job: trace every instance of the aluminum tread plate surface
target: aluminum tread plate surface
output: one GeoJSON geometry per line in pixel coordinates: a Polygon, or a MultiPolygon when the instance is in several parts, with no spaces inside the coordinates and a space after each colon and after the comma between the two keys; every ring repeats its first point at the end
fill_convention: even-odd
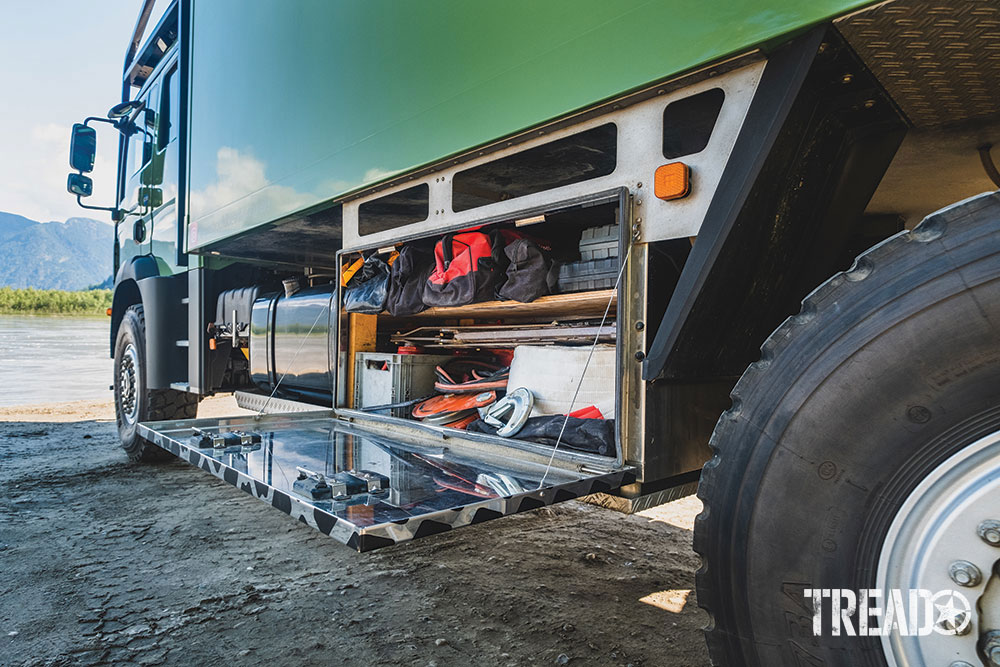
{"type": "Polygon", "coordinates": [[[141,435],[181,458],[360,552],[367,551],[579,497],[612,490],[636,480],[632,468],[598,474],[576,473],[553,467],[547,475],[545,486],[539,489],[543,466],[514,462],[504,467],[456,454],[446,445],[431,447],[392,442],[331,417],[328,411],[273,416],[143,423],[139,425],[141,435]],[[348,470],[363,470],[385,476],[389,480],[388,493],[382,497],[361,492],[343,500],[314,500],[293,490],[297,466],[329,476],[348,470]],[[218,449],[199,447],[194,428],[210,434],[240,431],[260,433],[262,441],[256,445],[218,449]],[[511,489],[504,495],[490,488],[490,484],[511,489]]]}
{"type": "Polygon", "coordinates": [[[1000,5],[994,0],[898,0],[858,12],[836,22],[836,26],[916,127],[933,127],[1000,113],[1000,17],[1000,5]]]}

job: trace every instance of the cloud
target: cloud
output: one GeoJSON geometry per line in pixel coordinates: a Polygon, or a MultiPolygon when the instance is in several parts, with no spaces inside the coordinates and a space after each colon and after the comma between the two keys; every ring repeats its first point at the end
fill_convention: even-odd
{"type": "Polygon", "coordinates": [[[290,187],[273,184],[267,177],[265,164],[260,160],[235,148],[223,146],[216,153],[216,180],[200,190],[191,192],[191,214],[193,218],[201,218],[231,206],[238,210],[251,208],[249,200],[253,200],[252,209],[265,211],[270,214],[282,214],[291,212],[312,203],[313,197],[307,193],[301,193],[290,187]]]}
{"type": "MultiPolygon", "coordinates": [[[[68,156],[71,127],[56,123],[40,123],[7,138],[4,154],[18,158],[2,164],[0,168],[0,210],[16,213],[39,221],[60,220],[73,216],[84,216],[107,220],[108,213],[84,210],[78,207],[73,196],[66,191],[66,179],[69,172],[68,156]]],[[[91,205],[108,206],[113,205],[117,154],[117,131],[98,128],[98,152],[94,170],[90,175],[94,181],[94,195],[83,201],[91,205]]]]}
{"type": "Polygon", "coordinates": [[[399,173],[402,173],[398,170],[389,170],[376,167],[366,171],[363,177],[363,183],[367,185],[379,181],[386,179],[399,173]]]}

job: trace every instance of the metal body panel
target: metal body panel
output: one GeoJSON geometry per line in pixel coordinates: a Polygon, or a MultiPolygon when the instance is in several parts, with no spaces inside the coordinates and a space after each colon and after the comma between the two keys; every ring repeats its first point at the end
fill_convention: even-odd
{"type": "Polygon", "coordinates": [[[169,389],[173,384],[188,382],[188,327],[187,319],[177,315],[184,312],[181,300],[187,296],[188,278],[184,273],[144,278],[136,282],[141,295],[145,322],[146,384],[149,389],[169,389]]]}
{"type": "Polygon", "coordinates": [[[626,514],[634,514],[689,496],[694,495],[697,491],[698,481],[689,482],[683,482],[667,488],[633,497],[612,493],[597,493],[581,499],[585,502],[626,514]]]}
{"type": "Polygon", "coordinates": [[[318,408],[315,404],[305,403],[288,399],[283,399],[250,392],[237,390],[233,394],[239,408],[265,414],[283,414],[301,412],[315,412],[318,408]]]}
{"type": "Polygon", "coordinates": [[[186,309],[187,315],[187,336],[189,343],[187,350],[188,380],[189,392],[206,395],[212,392],[212,385],[208,375],[208,361],[210,355],[206,333],[210,317],[210,304],[206,304],[207,285],[211,279],[211,273],[199,266],[186,270],[188,287],[187,289],[188,301],[186,309]]]}
{"type": "Polygon", "coordinates": [[[181,29],[191,29],[190,204],[189,248],[198,248],[427,165],[595,105],[606,100],[758,46],[865,5],[866,0],[742,0],[727,3],[695,4],[673,0],[609,2],[602,1],[475,3],[441,0],[428,3],[303,1],[293,5],[275,0],[261,0],[250,7],[236,0],[193,0],[190,22],[181,29]]]}
{"type": "Polygon", "coordinates": [[[704,219],[766,64],[762,59],[672,90],[664,89],[663,94],[539,136],[520,145],[440,170],[436,176],[426,179],[430,190],[430,215],[426,220],[401,227],[367,235],[358,234],[358,210],[363,204],[413,186],[408,182],[343,204],[343,245],[348,250],[390,244],[401,236],[433,233],[443,228],[474,224],[483,219],[511,215],[526,208],[541,208],[563,200],[620,187],[628,188],[643,203],[637,207],[641,220],[632,237],[640,241],[652,241],[696,235],[704,219]],[[613,172],[607,175],[459,212],[453,210],[453,183],[458,173],[505,156],[522,152],[609,123],[617,126],[617,163],[613,172]],[[691,194],[681,199],[664,201],[653,196],[651,182],[656,168],[672,160],[665,158],[662,149],[663,116],[665,108],[674,102],[717,87],[725,92],[725,100],[707,146],[703,150],[678,158],[690,167],[692,174],[691,194]]]}
{"type": "Polygon", "coordinates": [[[607,492],[635,480],[630,469],[584,472],[557,464],[547,468],[543,459],[484,460],[459,442],[442,442],[433,446],[389,440],[382,434],[351,427],[327,411],[289,415],[144,423],[139,425],[140,435],[189,462],[361,552],[594,493],[607,492]],[[303,489],[297,467],[322,476],[334,487],[345,473],[379,478],[379,489],[346,494],[341,497],[316,498],[303,489]],[[259,442],[215,448],[204,446],[194,428],[209,436],[235,431],[261,435],[259,442]]]}

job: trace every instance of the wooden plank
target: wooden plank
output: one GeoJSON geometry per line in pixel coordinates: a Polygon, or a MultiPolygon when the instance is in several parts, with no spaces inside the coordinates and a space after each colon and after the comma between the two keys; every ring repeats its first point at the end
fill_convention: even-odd
{"type": "Polygon", "coordinates": [[[611,313],[613,317],[617,296],[614,289],[601,290],[546,296],[541,297],[530,303],[522,303],[514,301],[495,301],[475,303],[463,306],[430,308],[412,317],[422,319],[527,319],[579,319],[587,317],[601,317],[611,300],[611,313]]]}
{"type": "Polygon", "coordinates": [[[358,353],[375,351],[376,345],[377,315],[369,314],[350,313],[348,319],[347,373],[347,390],[346,405],[350,407],[354,406],[355,371],[356,366],[355,359],[358,353]]]}

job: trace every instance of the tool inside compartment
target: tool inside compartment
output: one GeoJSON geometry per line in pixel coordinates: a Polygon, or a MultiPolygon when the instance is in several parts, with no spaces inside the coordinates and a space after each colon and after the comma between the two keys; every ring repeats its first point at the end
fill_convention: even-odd
{"type": "Polygon", "coordinates": [[[617,456],[617,300],[624,259],[617,201],[455,231],[383,248],[341,254],[337,407],[439,427],[535,443],[609,457],[617,456]]]}

